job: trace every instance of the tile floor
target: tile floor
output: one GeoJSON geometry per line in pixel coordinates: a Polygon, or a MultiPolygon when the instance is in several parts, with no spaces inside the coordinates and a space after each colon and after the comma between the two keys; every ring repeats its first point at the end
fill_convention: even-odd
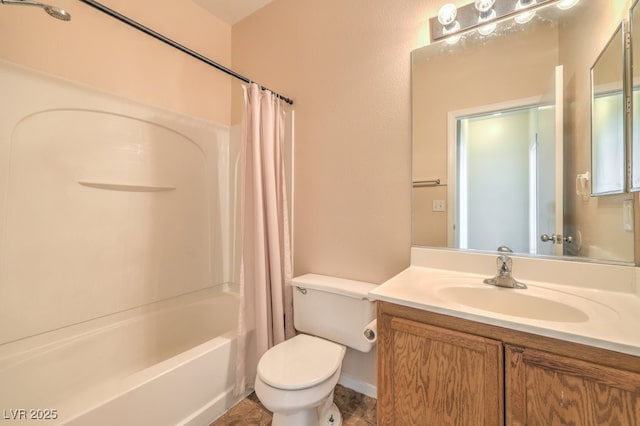
{"type": "MultiPolygon", "coordinates": [[[[340,410],[343,417],[343,426],[376,426],[376,399],[364,395],[337,384],[334,395],[334,401],[340,410]]],[[[247,397],[210,425],[211,426],[266,426],[271,425],[272,414],[263,407],[256,396],[253,393],[247,397]]]]}

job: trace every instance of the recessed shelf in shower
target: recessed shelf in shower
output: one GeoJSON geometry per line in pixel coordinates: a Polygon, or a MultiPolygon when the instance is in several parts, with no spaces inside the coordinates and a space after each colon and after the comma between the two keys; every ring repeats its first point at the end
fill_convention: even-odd
{"type": "Polygon", "coordinates": [[[164,192],[176,190],[176,187],[168,186],[145,185],[129,184],[118,183],[100,182],[78,181],[79,184],[84,186],[89,187],[100,189],[116,191],[133,192],[164,192]]]}

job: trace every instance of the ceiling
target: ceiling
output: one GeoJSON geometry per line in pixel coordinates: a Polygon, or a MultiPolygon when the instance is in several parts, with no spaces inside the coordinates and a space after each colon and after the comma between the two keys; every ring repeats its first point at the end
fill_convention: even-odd
{"type": "Polygon", "coordinates": [[[273,0],[192,0],[222,20],[232,25],[261,8],[268,4],[273,0]]]}

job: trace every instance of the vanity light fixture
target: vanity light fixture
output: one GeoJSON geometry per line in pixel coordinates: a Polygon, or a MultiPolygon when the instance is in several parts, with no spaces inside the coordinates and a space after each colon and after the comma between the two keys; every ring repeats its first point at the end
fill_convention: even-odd
{"type": "Polygon", "coordinates": [[[457,8],[454,4],[448,3],[439,8],[438,15],[429,19],[431,42],[445,40],[451,44],[456,43],[463,35],[477,31],[481,35],[486,36],[494,32],[499,23],[512,19],[519,24],[524,24],[532,20],[538,10],[554,5],[561,9],[567,9],[573,7],[580,0],[474,0],[474,2],[457,8]]]}
{"type": "Polygon", "coordinates": [[[495,0],[475,0],[474,4],[475,8],[478,12],[478,23],[485,24],[483,23],[489,22],[489,23],[478,28],[479,33],[486,36],[495,31],[497,25],[494,21],[497,15],[495,9],[493,9],[494,3],[495,5],[495,0]]]}

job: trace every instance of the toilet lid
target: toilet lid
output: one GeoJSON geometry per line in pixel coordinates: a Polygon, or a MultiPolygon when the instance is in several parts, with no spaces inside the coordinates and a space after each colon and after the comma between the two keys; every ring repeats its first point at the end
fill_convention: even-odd
{"type": "Polygon", "coordinates": [[[281,389],[303,389],[313,386],[326,380],[330,377],[340,368],[345,351],[345,347],[336,343],[308,335],[300,334],[269,349],[261,358],[258,364],[257,373],[261,380],[270,386],[281,389]]]}

